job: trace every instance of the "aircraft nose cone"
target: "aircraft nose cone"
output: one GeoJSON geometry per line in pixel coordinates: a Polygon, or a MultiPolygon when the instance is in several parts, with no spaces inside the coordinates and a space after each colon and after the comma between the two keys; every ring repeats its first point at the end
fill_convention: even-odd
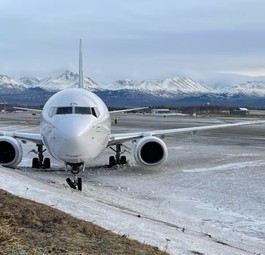
{"type": "Polygon", "coordinates": [[[57,131],[54,139],[55,143],[54,147],[55,155],[63,161],[68,162],[76,163],[80,162],[84,162],[87,158],[86,153],[89,142],[92,138],[89,132],[92,128],[93,124],[93,120],[89,117],[75,116],[65,118],[61,118],[55,123],[55,127],[57,131]]]}
{"type": "Polygon", "coordinates": [[[73,119],[69,120],[68,118],[62,119],[58,122],[56,126],[59,131],[61,132],[65,139],[69,139],[82,136],[85,132],[91,128],[91,121],[89,118],[75,117],[70,117],[73,119]]]}

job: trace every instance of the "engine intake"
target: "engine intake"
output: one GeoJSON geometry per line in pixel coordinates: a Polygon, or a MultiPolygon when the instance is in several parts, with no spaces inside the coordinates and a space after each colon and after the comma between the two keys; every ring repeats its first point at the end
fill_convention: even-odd
{"type": "Polygon", "coordinates": [[[21,144],[15,139],[11,137],[5,136],[1,137],[0,138],[0,164],[4,166],[13,167],[17,166],[21,161],[22,159],[23,154],[23,150],[21,144]]]}
{"type": "Polygon", "coordinates": [[[157,137],[149,136],[150,137],[145,137],[139,140],[139,141],[136,146],[134,152],[135,161],[142,165],[153,166],[158,165],[162,163],[166,160],[168,154],[167,147],[163,141],[157,137]]]}

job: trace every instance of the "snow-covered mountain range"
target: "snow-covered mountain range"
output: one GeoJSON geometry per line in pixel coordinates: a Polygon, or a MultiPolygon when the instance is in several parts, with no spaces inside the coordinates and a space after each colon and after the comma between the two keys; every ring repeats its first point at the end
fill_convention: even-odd
{"type": "MultiPolygon", "coordinates": [[[[99,85],[89,78],[84,76],[84,87],[89,90],[93,91],[102,90],[114,91],[123,90],[131,90],[139,92],[143,92],[148,93],[154,95],[159,94],[159,96],[164,95],[162,96],[168,97],[176,95],[194,95],[198,94],[211,93],[211,91],[206,87],[200,84],[200,83],[189,78],[182,78],[178,77],[171,79],[165,79],[160,81],[156,80],[150,80],[144,81],[137,83],[131,80],[121,80],[115,81],[111,83],[99,85]]],[[[34,88],[38,87],[51,92],[55,92],[67,88],[73,87],[77,87],[79,78],[79,75],[68,70],[65,71],[65,72],[56,77],[52,77],[40,80],[40,79],[33,77],[24,77],[19,79],[19,83],[27,88],[34,88]]]]}
{"type": "Polygon", "coordinates": [[[187,94],[192,95],[199,94],[210,93],[210,90],[206,87],[202,85],[198,82],[188,78],[175,77],[171,79],[166,79],[158,81],[159,80],[151,80],[143,81],[139,83],[136,83],[131,80],[119,80],[102,87],[109,90],[131,90],[142,91],[151,94],[155,95],[157,94],[166,96],[179,95],[183,95],[187,94]]]}
{"type": "MultiPolygon", "coordinates": [[[[136,100],[148,101],[153,100],[158,104],[167,104],[168,100],[172,100],[169,102],[174,102],[174,99],[189,100],[196,98],[196,100],[208,100],[214,103],[223,102],[236,98],[237,101],[239,97],[249,98],[253,99],[254,98],[262,99],[265,98],[265,80],[254,80],[240,84],[229,85],[225,84],[220,84],[213,86],[206,86],[190,78],[182,77],[178,77],[161,80],[148,80],[139,82],[135,82],[131,80],[120,80],[105,84],[98,84],[85,75],[84,80],[84,87],[89,90],[93,91],[100,95],[104,100],[113,98],[114,102],[119,97],[120,102],[126,100],[126,98],[131,98],[132,102],[136,100]]],[[[58,76],[42,79],[35,77],[24,77],[17,80],[14,79],[5,75],[0,75],[0,95],[26,93],[26,91],[34,89],[35,94],[39,90],[51,93],[67,88],[78,86],[79,75],[73,72],[67,70],[58,76]]]]}
{"type": "Polygon", "coordinates": [[[230,96],[237,95],[239,95],[251,97],[265,97],[265,82],[263,81],[250,81],[242,84],[238,84],[230,86],[222,87],[221,86],[215,87],[214,92],[217,94],[226,94],[230,96]]]}
{"type": "MultiPolygon", "coordinates": [[[[115,81],[107,84],[98,84],[88,77],[84,76],[84,87],[89,90],[93,91],[104,90],[114,91],[123,90],[127,90],[140,92],[167,97],[176,96],[211,94],[226,94],[231,96],[240,94],[246,96],[265,97],[265,81],[251,81],[241,84],[237,84],[230,86],[221,85],[213,87],[203,85],[197,81],[195,81],[190,78],[180,77],[170,78],[162,80],[147,80],[139,82],[138,83],[128,79],[115,81]]],[[[12,91],[16,92],[25,90],[29,88],[39,88],[51,92],[59,91],[66,88],[77,87],[79,78],[79,74],[67,70],[56,77],[51,77],[43,79],[40,79],[36,77],[24,77],[17,80],[14,79],[5,75],[0,75],[0,82],[1,94],[6,93],[6,91],[12,91]]]]}

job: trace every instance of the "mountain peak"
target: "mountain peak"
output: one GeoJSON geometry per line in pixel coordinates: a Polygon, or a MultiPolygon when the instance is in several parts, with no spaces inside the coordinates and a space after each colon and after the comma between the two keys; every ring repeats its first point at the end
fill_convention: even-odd
{"type": "MultiPolygon", "coordinates": [[[[68,88],[71,88],[78,87],[79,79],[79,75],[69,70],[65,70],[64,72],[55,78],[50,78],[43,80],[38,84],[36,86],[49,91],[54,92],[68,88]]],[[[88,77],[84,77],[84,88],[90,90],[94,90],[98,89],[99,86],[92,80],[88,77]]]]}
{"type": "Polygon", "coordinates": [[[0,75],[0,85],[1,93],[12,94],[12,93],[16,93],[21,91],[26,90],[26,87],[21,84],[15,80],[10,77],[6,75],[0,75]]]}
{"type": "Polygon", "coordinates": [[[78,74],[68,70],[65,70],[62,74],[57,77],[57,79],[70,80],[72,80],[77,81],[78,79],[78,74]]]}
{"type": "Polygon", "coordinates": [[[0,82],[4,83],[13,84],[18,84],[18,82],[17,82],[13,79],[10,77],[6,75],[2,75],[1,73],[0,78],[0,82]]]}
{"type": "Polygon", "coordinates": [[[35,86],[40,82],[40,81],[41,80],[36,77],[23,77],[18,80],[21,84],[22,84],[28,88],[35,86]]]}

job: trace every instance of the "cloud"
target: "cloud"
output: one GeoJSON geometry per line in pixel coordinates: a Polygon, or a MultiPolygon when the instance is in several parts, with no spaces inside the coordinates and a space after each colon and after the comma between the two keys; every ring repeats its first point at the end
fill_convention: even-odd
{"type": "Polygon", "coordinates": [[[213,1],[207,0],[198,1],[194,0],[181,1],[177,0],[134,0],[64,1],[60,0],[54,1],[49,0],[43,1],[28,0],[24,1],[12,0],[8,1],[0,1],[1,6],[0,27],[1,34],[0,49],[2,64],[0,68],[0,73],[19,75],[24,72],[32,72],[44,75],[64,67],[78,67],[77,63],[78,39],[83,37],[83,48],[85,63],[85,71],[99,81],[110,81],[117,78],[148,79],[181,73],[209,71],[216,72],[225,70],[256,69],[261,70],[264,65],[264,37],[265,21],[263,12],[265,4],[262,0],[222,0],[213,1]]]}

